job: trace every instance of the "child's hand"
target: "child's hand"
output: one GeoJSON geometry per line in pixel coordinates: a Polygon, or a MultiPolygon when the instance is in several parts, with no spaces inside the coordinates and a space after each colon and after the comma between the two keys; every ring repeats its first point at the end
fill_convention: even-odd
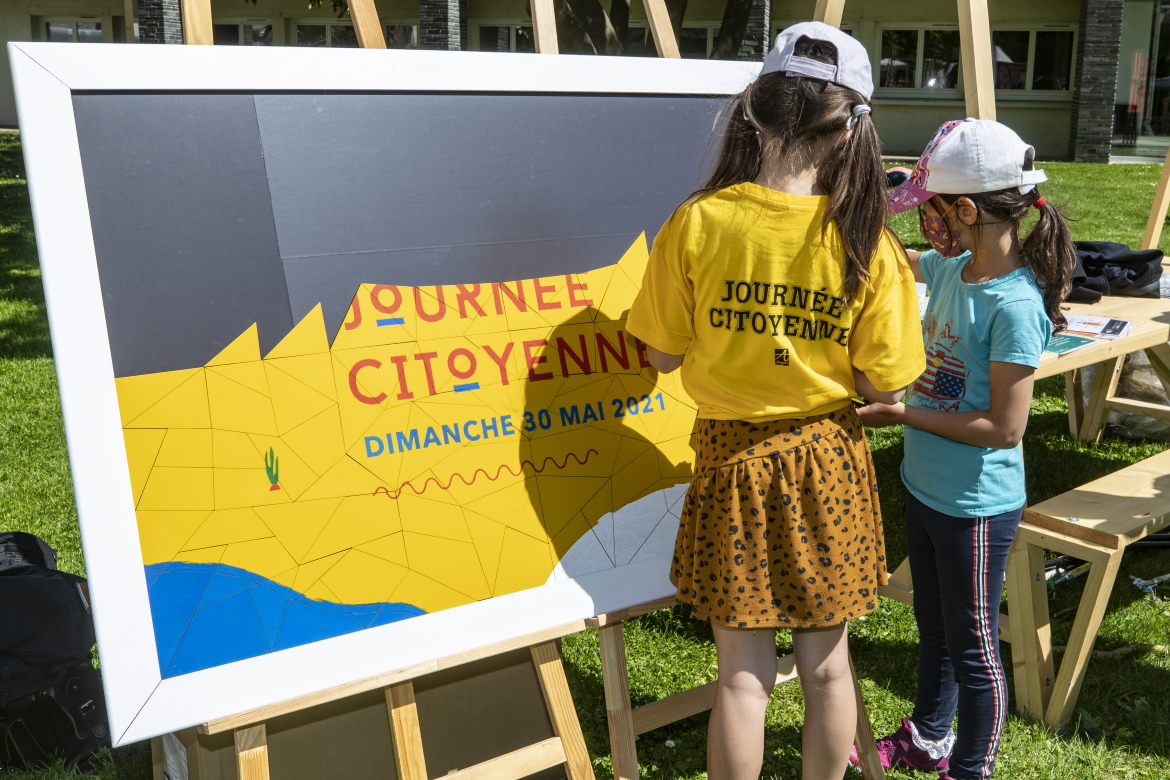
{"type": "Polygon", "coordinates": [[[905,405],[901,403],[890,405],[878,403],[872,403],[858,409],[857,412],[864,426],[872,428],[880,428],[904,423],[905,405]]]}

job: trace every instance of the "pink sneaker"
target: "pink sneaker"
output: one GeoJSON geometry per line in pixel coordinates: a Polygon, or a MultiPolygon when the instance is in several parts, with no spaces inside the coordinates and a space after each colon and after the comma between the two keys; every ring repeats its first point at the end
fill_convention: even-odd
{"type": "MultiPolygon", "coordinates": [[[[908,718],[904,718],[902,727],[890,735],[877,740],[876,746],[883,767],[887,769],[902,766],[926,772],[940,771],[940,780],[953,780],[944,773],[949,766],[949,752],[954,740],[952,733],[939,745],[929,744],[919,736],[908,718]],[[935,759],[928,750],[933,747],[938,752],[946,751],[939,757],[935,759]]],[[[859,765],[859,758],[855,747],[850,754],[850,764],[859,765]]]]}

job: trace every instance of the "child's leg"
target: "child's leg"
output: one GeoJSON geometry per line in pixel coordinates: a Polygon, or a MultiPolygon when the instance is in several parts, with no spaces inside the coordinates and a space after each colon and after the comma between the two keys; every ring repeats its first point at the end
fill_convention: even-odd
{"type": "Polygon", "coordinates": [[[757,780],[762,767],[765,713],[777,674],[776,638],[774,629],[751,630],[726,628],[712,623],[718,658],[718,675],[715,701],[709,723],[707,758],[709,780],[757,780]]]}
{"type": "Polygon", "coordinates": [[[937,530],[932,533],[941,560],[947,562],[951,575],[940,578],[947,646],[959,685],[957,735],[948,772],[957,780],[973,780],[991,777],[1008,706],[1006,675],[1000,658],[998,634],[1000,602],[1008,553],[1022,514],[1021,509],[995,516],[980,518],[951,518],[950,533],[937,530]]]}
{"type": "Polygon", "coordinates": [[[939,580],[953,578],[956,574],[953,561],[936,549],[931,532],[946,531],[945,526],[954,526],[963,520],[938,513],[910,495],[907,502],[905,532],[914,590],[914,612],[920,636],[916,701],[911,721],[921,737],[933,741],[943,740],[950,734],[958,703],[959,693],[954,671],[948,653],[944,627],[944,613],[939,580]]]}
{"type": "Polygon", "coordinates": [[[834,627],[819,629],[799,629],[792,631],[796,664],[805,699],[805,717],[802,739],[802,780],[840,780],[846,768],[856,732],[857,713],[855,693],[850,671],[847,638],[847,622],[834,627]]]}

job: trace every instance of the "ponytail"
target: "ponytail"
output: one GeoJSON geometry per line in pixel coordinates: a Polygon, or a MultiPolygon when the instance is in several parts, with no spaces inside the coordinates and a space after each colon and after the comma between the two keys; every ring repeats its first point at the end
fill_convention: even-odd
{"type": "Polygon", "coordinates": [[[1066,221],[1058,208],[1039,195],[1037,189],[1028,194],[1033,197],[1032,204],[1039,212],[1038,222],[1023,242],[1022,250],[1026,263],[1032,270],[1043,292],[1045,310],[1056,331],[1063,330],[1067,323],[1059,307],[1069,292],[1073,270],[1076,263],[1076,253],[1066,221]]]}

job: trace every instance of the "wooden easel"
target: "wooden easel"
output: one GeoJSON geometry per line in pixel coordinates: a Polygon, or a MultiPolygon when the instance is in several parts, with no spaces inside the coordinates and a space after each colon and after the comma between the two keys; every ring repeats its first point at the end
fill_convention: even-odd
{"type": "MultiPolygon", "coordinates": [[[[676,598],[672,596],[615,612],[600,615],[586,621],[587,625],[598,628],[613,768],[615,780],[639,780],[639,771],[635,741],[636,736],[710,709],[715,704],[716,682],[711,682],[638,707],[631,705],[622,621],[678,604],[676,598]]],[[[861,769],[866,780],[882,780],[885,776],[876,748],[871,726],[851,659],[850,670],[853,677],[857,704],[857,729],[855,742],[861,762],[861,769]]],[[[798,678],[794,656],[790,654],[777,659],[777,684],[798,678]]]]}
{"type": "MultiPolygon", "coordinates": [[[[196,730],[205,736],[233,731],[238,780],[270,780],[266,720],[381,688],[384,692],[394,756],[399,780],[428,780],[413,681],[418,677],[527,647],[531,654],[553,731],[553,737],[446,775],[450,780],[516,780],[563,763],[569,780],[595,780],[592,766],[568,685],[557,640],[563,636],[585,630],[584,620],[501,642],[205,723],[196,730]]],[[[153,740],[155,780],[162,780],[161,739],[153,740]]]]}

